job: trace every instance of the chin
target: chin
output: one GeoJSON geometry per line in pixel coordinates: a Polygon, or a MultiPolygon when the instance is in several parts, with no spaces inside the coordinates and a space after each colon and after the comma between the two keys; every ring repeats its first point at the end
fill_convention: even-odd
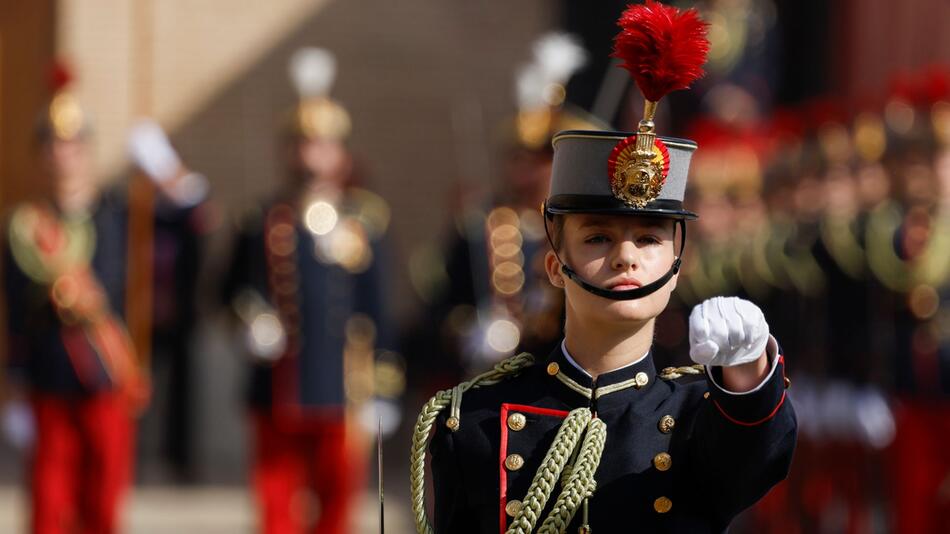
{"type": "Polygon", "coordinates": [[[663,311],[663,306],[653,301],[650,297],[646,298],[626,301],[613,301],[603,310],[607,318],[614,321],[634,323],[641,323],[653,319],[663,311]]]}
{"type": "Polygon", "coordinates": [[[578,289],[574,294],[568,294],[568,306],[574,308],[578,314],[591,318],[600,323],[610,323],[634,327],[654,319],[663,312],[669,301],[670,293],[660,291],[639,299],[629,300],[610,300],[595,296],[578,289]]]}

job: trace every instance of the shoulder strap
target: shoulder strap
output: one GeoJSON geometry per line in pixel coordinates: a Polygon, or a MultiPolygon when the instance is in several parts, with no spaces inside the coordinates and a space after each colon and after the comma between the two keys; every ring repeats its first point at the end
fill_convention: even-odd
{"type": "Polygon", "coordinates": [[[495,384],[514,376],[535,363],[534,355],[523,353],[501,361],[490,370],[456,386],[451,389],[439,391],[422,408],[413,431],[411,451],[410,478],[412,507],[417,531],[421,534],[430,534],[434,532],[426,512],[425,485],[425,463],[426,451],[431,438],[431,431],[438,414],[447,407],[451,406],[449,416],[446,421],[446,427],[454,433],[461,427],[460,406],[463,393],[470,389],[495,384]]]}
{"type": "Polygon", "coordinates": [[[695,376],[704,374],[705,370],[703,365],[696,364],[696,365],[677,367],[667,367],[661,370],[659,377],[665,380],[674,380],[689,375],[695,376]]]}

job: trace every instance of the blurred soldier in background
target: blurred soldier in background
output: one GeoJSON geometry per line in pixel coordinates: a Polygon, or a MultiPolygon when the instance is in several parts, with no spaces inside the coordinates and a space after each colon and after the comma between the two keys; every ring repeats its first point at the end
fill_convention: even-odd
{"type": "MultiPolygon", "coordinates": [[[[60,67],[54,72],[54,97],[38,123],[37,139],[48,182],[48,196],[17,206],[8,224],[4,269],[8,322],[9,389],[20,424],[9,427],[24,446],[32,441],[31,421],[35,424],[31,477],[32,531],[37,533],[116,532],[119,506],[132,478],[134,419],[146,406],[151,395],[148,374],[135,354],[123,320],[126,310],[129,208],[123,191],[103,191],[92,156],[90,119],[69,89],[70,75],[60,67]]],[[[183,166],[157,124],[145,122],[137,127],[130,140],[135,160],[158,187],[168,205],[186,208],[205,195],[206,181],[183,166]],[[159,158],[146,157],[157,145],[162,152],[159,158]]]]}
{"type": "Polygon", "coordinates": [[[500,127],[503,146],[502,176],[490,203],[463,206],[458,214],[445,256],[431,260],[445,263],[439,271],[447,274],[447,282],[439,294],[431,298],[429,306],[409,337],[412,347],[405,351],[417,357],[429,383],[420,387],[425,391],[454,384],[470,371],[481,370],[519,350],[548,353],[561,336],[562,304],[546,280],[543,267],[543,255],[548,249],[539,207],[546,197],[552,160],[552,136],[559,131],[593,127],[595,121],[580,111],[565,105],[565,87],[568,80],[585,62],[586,52],[569,35],[549,33],[534,43],[532,62],[519,68],[516,83],[518,113],[500,127]]]}
{"type": "MultiPolygon", "coordinates": [[[[858,106],[852,117],[847,105],[816,100],[793,110],[781,110],[747,130],[701,120],[694,126],[704,150],[694,163],[694,197],[705,213],[692,249],[703,251],[703,262],[691,258],[680,281],[678,297],[687,308],[703,297],[731,291],[745,292],[764,302],[792,353],[799,355],[794,368],[799,378],[791,392],[798,409],[802,433],[789,481],[779,486],[736,526],[736,532],[872,532],[890,523],[896,532],[938,532],[950,526],[950,458],[945,447],[950,429],[947,315],[944,304],[950,283],[950,217],[946,215],[950,129],[950,76],[939,69],[898,80],[885,103],[858,106]],[[760,188],[741,184],[748,168],[742,153],[758,155],[763,179],[760,188]],[[736,242],[729,240],[730,228],[749,225],[752,239],[736,242]],[[726,169],[717,181],[715,169],[726,169]]],[[[657,341],[661,346],[666,334],[660,328],[657,341]]]]}
{"type": "Polygon", "coordinates": [[[877,212],[868,225],[878,243],[872,255],[874,271],[895,295],[894,328],[896,345],[890,371],[894,379],[897,438],[892,449],[892,482],[896,496],[896,532],[941,532],[950,527],[950,457],[946,447],[950,434],[950,363],[947,349],[947,311],[941,305],[950,285],[950,218],[947,205],[946,149],[948,125],[947,111],[950,100],[950,75],[947,70],[935,69],[919,75],[911,85],[912,91],[899,91],[885,109],[885,117],[893,134],[894,150],[888,145],[887,169],[893,180],[899,208],[877,212]]]}
{"type": "Polygon", "coordinates": [[[291,57],[291,74],[302,99],[293,113],[283,143],[289,168],[285,185],[257,216],[246,220],[237,241],[224,293],[244,327],[246,349],[252,360],[250,399],[254,429],[253,484],[261,515],[261,531],[270,534],[309,532],[340,534],[350,532],[350,519],[366,473],[368,427],[376,431],[377,416],[383,420],[384,432],[394,430],[398,409],[392,401],[402,392],[403,368],[394,353],[376,350],[388,346],[388,322],[385,317],[387,287],[382,244],[389,220],[389,207],[379,196],[359,187],[353,156],[344,143],[351,129],[349,113],[328,94],[335,75],[335,58],[324,49],[306,48],[291,57]],[[319,514],[314,521],[313,493],[319,501],[319,514]]]}

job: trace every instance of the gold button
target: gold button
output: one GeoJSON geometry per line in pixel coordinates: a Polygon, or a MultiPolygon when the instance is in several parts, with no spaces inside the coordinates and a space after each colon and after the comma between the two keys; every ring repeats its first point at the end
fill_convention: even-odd
{"type": "Polygon", "coordinates": [[[522,502],[518,500],[511,500],[506,504],[505,509],[506,513],[511,517],[515,517],[521,510],[523,506],[522,502]]]}
{"type": "Polygon", "coordinates": [[[664,415],[658,423],[658,428],[662,433],[667,434],[671,432],[675,426],[675,421],[673,417],[669,415],[664,415]]]}
{"type": "Polygon", "coordinates": [[[459,422],[458,418],[454,417],[449,417],[446,421],[446,427],[453,431],[457,430],[459,427],[459,422]]]}
{"type": "Polygon", "coordinates": [[[557,375],[559,371],[559,364],[555,362],[551,362],[547,367],[547,373],[552,376],[557,375]]]}
{"type": "Polygon", "coordinates": [[[666,513],[670,511],[672,507],[672,503],[670,499],[664,496],[657,498],[654,502],[654,508],[656,512],[661,513],[666,513]]]}
{"type": "Polygon", "coordinates": [[[636,387],[641,388],[648,384],[649,380],[648,375],[644,372],[638,372],[635,376],[636,387]]]}
{"type": "Polygon", "coordinates": [[[505,460],[505,467],[510,471],[516,471],[522,468],[524,464],[524,460],[522,456],[518,454],[510,454],[505,460]]]}
{"type": "Polygon", "coordinates": [[[523,414],[515,412],[509,415],[507,419],[507,424],[510,429],[514,431],[519,431],[525,428],[526,424],[526,418],[523,414]]]}
{"type": "Polygon", "coordinates": [[[703,396],[704,399],[708,399],[710,395],[710,394],[708,391],[704,393],[703,396]]]}
{"type": "Polygon", "coordinates": [[[787,377],[784,378],[784,383],[785,389],[787,389],[791,387],[791,380],[787,377]]]}
{"type": "Polygon", "coordinates": [[[672,460],[670,455],[665,452],[661,452],[656,455],[653,460],[654,465],[658,471],[664,472],[669,470],[671,468],[672,460]]]}

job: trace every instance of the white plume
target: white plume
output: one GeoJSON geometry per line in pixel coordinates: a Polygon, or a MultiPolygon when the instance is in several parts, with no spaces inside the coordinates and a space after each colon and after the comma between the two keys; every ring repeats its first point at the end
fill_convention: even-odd
{"type": "Polygon", "coordinates": [[[552,83],[565,84],[573,74],[585,64],[587,59],[587,53],[574,36],[564,33],[551,32],[544,35],[535,42],[533,49],[536,62],[552,83]]]}
{"type": "Polygon", "coordinates": [[[539,65],[532,63],[520,67],[517,74],[516,83],[516,89],[518,100],[519,109],[532,109],[544,106],[546,104],[545,97],[546,91],[550,83],[549,79],[545,75],[539,65]]]}
{"type": "Polygon", "coordinates": [[[336,76],[336,60],[334,55],[326,49],[313,47],[305,47],[296,51],[291,57],[289,64],[290,77],[300,97],[322,96],[328,94],[336,76]]]}
{"type": "Polygon", "coordinates": [[[587,57],[586,51],[581,47],[576,38],[568,34],[552,32],[542,36],[533,44],[533,62],[522,66],[518,70],[516,78],[516,91],[520,109],[532,109],[547,105],[552,86],[565,85],[572,75],[585,64],[587,57]]]}

